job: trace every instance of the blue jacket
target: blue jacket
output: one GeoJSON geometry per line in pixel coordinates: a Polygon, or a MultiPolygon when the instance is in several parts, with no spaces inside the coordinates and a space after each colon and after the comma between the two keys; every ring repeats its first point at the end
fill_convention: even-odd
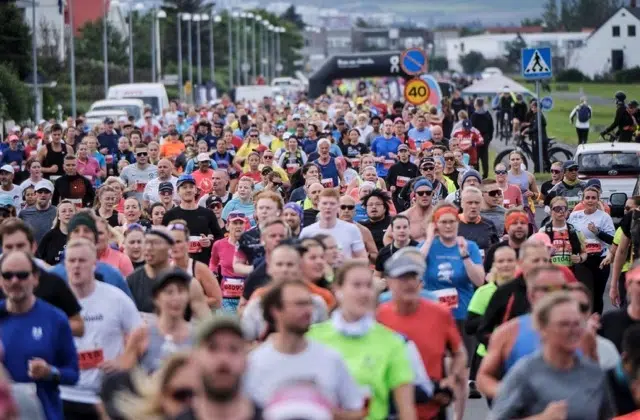
{"type": "MultiPolygon", "coordinates": [[[[128,295],[133,301],[133,296],[125,279],[120,272],[111,266],[99,261],[96,264],[95,276],[107,284],[112,285],[120,289],[128,295]]],[[[64,266],[64,262],[61,262],[53,267],[50,271],[68,282],[67,272],[64,266]]]]}

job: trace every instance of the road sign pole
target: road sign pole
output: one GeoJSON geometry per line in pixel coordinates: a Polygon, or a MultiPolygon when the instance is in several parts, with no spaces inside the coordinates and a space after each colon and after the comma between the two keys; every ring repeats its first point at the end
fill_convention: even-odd
{"type": "Polygon", "coordinates": [[[538,111],[537,112],[537,118],[538,140],[538,172],[542,173],[544,172],[543,151],[543,143],[542,120],[541,114],[542,112],[542,108],[540,102],[540,80],[536,80],[536,95],[538,103],[537,104],[538,111]]]}

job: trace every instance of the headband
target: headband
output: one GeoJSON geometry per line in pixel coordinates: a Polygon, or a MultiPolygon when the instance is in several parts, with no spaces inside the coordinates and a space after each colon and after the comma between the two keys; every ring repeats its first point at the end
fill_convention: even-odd
{"type": "Polygon", "coordinates": [[[521,212],[515,212],[508,215],[505,220],[505,230],[508,230],[511,225],[519,221],[524,223],[528,225],[529,223],[529,219],[527,215],[521,212]]]}
{"type": "Polygon", "coordinates": [[[447,206],[445,206],[435,211],[433,217],[434,222],[438,222],[441,217],[447,214],[453,215],[456,219],[457,221],[458,217],[458,210],[453,207],[447,206]]]}
{"type": "Polygon", "coordinates": [[[425,178],[419,178],[413,185],[412,187],[413,191],[414,191],[423,186],[426,186],[432,190],[433,190],[433,185],[431,181],[425,178]]]}

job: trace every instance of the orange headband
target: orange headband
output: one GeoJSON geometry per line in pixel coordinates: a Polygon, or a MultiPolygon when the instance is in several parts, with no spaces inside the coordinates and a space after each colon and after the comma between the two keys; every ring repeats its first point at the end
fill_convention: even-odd
{"type": "Polygon", "coordinates": [[[453,215],[456,219],[457,221],[458,217],[458,210],[454,208],[449,206],[446,206],[441,208],[434,212],[433,218],[434,222],[438,222],[441,217],[447,214],[453,215]]]}
{"type": "Polygon", "coordinates": [[[520,212],[514,212],[507,216],[505,220],[505,230],[508,230],[511,225],[519,221],[523,222],[523,223],[527,224],[529,223],[529,219],[524,213],[520,212]]]}

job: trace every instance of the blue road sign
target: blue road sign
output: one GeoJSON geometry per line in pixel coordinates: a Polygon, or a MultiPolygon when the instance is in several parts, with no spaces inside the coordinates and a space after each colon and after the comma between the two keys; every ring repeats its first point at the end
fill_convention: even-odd
{"type": "Polygon", "coordinates": [[[407,74],[412,75],[418,75],[427,72],[427,58],[426,54],[423,49],[416,48],[412,48],[406,50],[402,53],[400,63],[402,68],[407,74]]]}
{"type": "Polygon", "coordinates": [[[548,47],[542,47],[538,48],[530,48],[522,49],[521,59],[521,68],[523,77],[528,80],[547,79],[552,77],[552,62],[551,49],[548,47]]]}
{"type": "Polygon", "coordinates": [[[548,96],[541,99],[540,102],[541,109],[544,111],[551,111],[553,108],[554,103],[552,97],[548,96]]]}

